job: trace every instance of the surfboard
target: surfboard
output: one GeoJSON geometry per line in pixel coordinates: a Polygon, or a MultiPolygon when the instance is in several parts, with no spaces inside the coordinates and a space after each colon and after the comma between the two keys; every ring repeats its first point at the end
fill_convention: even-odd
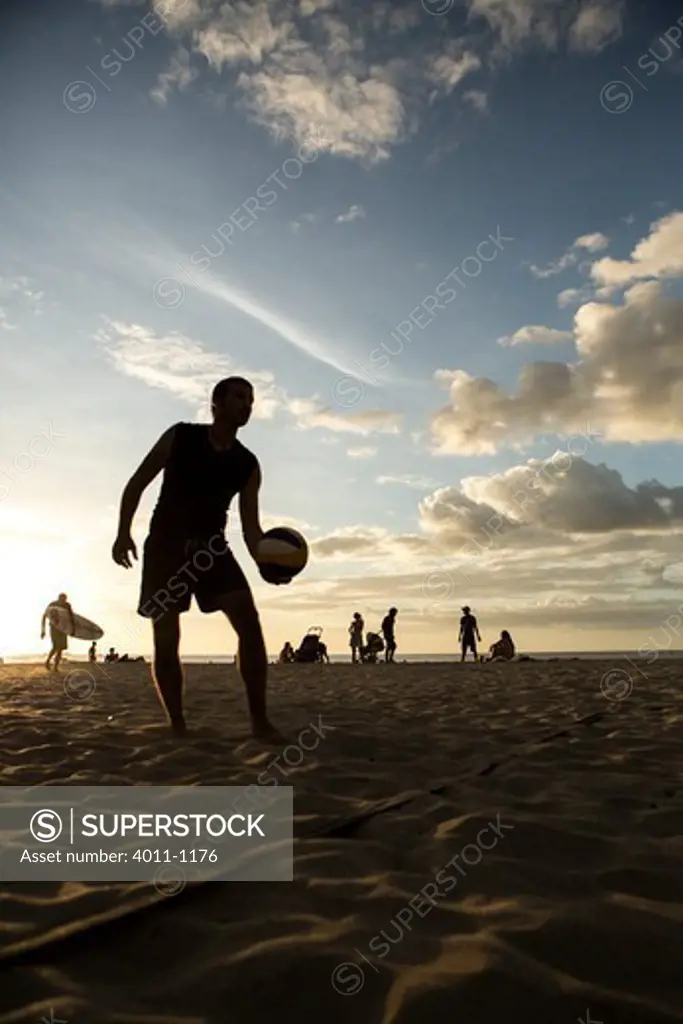
{"type": "Polygon", "coordinates": [[[64,607],[54,606],[49,611],[48,616],[52,625],[66,634],[75,638],[86,640],[99,640],[104,634],[103,629],[89,619],[74,613],[74,624],[75,628],[72,632],[69,613],[64,607]]]}

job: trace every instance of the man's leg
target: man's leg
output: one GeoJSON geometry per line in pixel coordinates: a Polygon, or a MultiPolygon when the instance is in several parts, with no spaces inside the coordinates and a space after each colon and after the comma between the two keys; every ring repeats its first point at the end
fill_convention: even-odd
{"type": "Polygon", "coordinates": [[[45,667],[49,670],[51,669],[51,663],[52,659],[56,652],[56,648],[53,644],[47,658],[45,663],[45,667]]]}
{"type": "Polygon", "coordinates": [[[183,673],[179,657],[180,623],[179,615],[167,612],[154,622],[154,653],[152,674],[159,698],[167,713],[174,734],[180,736],[186,734],[186,725],[183,713],[182,701],[183,697],[183,673]]]}
{"type": "Polygon", "coordinates": [[[253,734],[256,738],[278,742],[285,740],[267,718],[266,699],[268,664],[265,643],[258,613],[250,591],[236,591],[232,593],[221,595],[217,602],[219,609],[224,612],[238,637],[237,667],[245,685],[253,734]]]}

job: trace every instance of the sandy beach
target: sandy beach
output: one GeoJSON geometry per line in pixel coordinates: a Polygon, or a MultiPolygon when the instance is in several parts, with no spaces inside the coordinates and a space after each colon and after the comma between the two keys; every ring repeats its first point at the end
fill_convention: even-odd
{"type": "MultiPolygon", "coordinates": [[[[1,1022],[36,1022],[43,1018],[72,1022],[262,1024],[290,1015],[300,1021],[405,1024],[436,1020],[498,1024],[505,1020],[623,1024],[659,1024],[683,1020],[683,720],[680,707],[682,662],[634,666],[615,662],[535,662],[506,665],[285,666],[271,671],[271,714],[292,742],[310,723],[322,724],[320,743],[296,765],[279,760],[279,780],[295,787],[295,882],[195,885],[169,897],[148,884],[9,883],[0,878],[1,1022]],[[459,853],[458,870],[443,867],[459,853]],[[444,874],[458,882],[445,893],[444,874]]],[[[96,668],[96,687],[47,677],[41,666],[0,666],[2,783],[9,786],[103,784],[247,785],[279,755],[248,738],[242,686],[231,666],[189,666],[186,703],[194,736],[180,742],[169,738],[144,664],[96,668]]]]}

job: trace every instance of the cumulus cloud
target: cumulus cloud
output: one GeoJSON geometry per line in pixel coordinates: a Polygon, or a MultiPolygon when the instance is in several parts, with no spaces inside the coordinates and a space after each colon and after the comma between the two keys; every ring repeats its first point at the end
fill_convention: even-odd
{"type": "Polygon", "coordinates": [[[678,211],[670,214],[651,225],[650,234],[639,242],[632,251],[630,259],[624,260],[617,260],[607,257],[596,262],[591,269],[591,276],[596,282],[606,285],[622,286],[640,279],[666,277],[675,277],[683,275],[683,211],[678,211]]]}
{"type": "Polygon", "coordinates": [[[175,87],[181,91],[187,88],[199,75],[199,70],[190,66],[190,56],[188,51],[180,46],[171,59],[168,69],[159,75],[155,87],[151,90],[150,95],[159,105],[166,105],[170,93],[175,87]]]}
{"type": "Polygon", "coordinates": [[[473,53],[462,49],[458,44],[451,42],[449,46],[449,51],[438,56],[431,65],[428,71],[428,78],[448,95],[456,88],[465,77],[479,70],[482,65],[480,58],[473,53]]]}
{"type": "MultiPolygon", "coordinates": [[[[439,370],[435,379],[449,390],[450,402],[432,418],[433,439],[438,453],[491,454],[504,444],[522,444],[547,431],[570,433],[588,423],[603,432],[606,440],[616,442],[681,441],[683,431],[683,301],[665,294],[659,281],[640,281],[630,287],[620,301],[586,302],[575,312],[573,334],[578,359],[575,364],[545,361],[530,362],[521,369],[515,389],[507,390],[489,378],[474,378],[462,370],[439,370]]],[[[656,271],[672,274],[677,263],[671,234],[677,222],[673,216],[658,224],[650,237],[634,250],[635,256],[620,273],[623,277],[645,276],[656,271]]],[[[611,280],[612,266],[601,259],[600,279],[611,280]]],[[[606,285],[609,293],[616,286],[606,285]]]]}
{"type": "Polygon", "coordinates": [[[589,285],[585,285],[578,288],[574,287],[565,289],[558,294],[557,299],[558,306],[563,309],[573,305],[578,305],[590,299],[594,296],[594,289],[589,285]]]}
{"type": "Polygon", "coordinates": [[[471,19],[485,19],[498,41],[495,55],[510,55],[527,46],[532,45],[555,51],[564,40],[575,50],[595,54],[619,37],[622,27],[622,0],[466,0],[471,19]]]}
{"type": "Polygon", "coordinates": [[[466,91],[463,95],[464,100],[465,100],[478,111],[484,113],[488,108],[488,99],[487,95],[484,91],[477,89],[472,89],[466,91]]]}
{"type": "Polygon", "coordinates": [[[195,49],[204,55],[214,70],[221,71],[225,65],[248,63],[259,66],[265,58],[280,46],[286,49],[286,43],[293,33],[295,27],[282,8],[276,9],[265,0],[255,0],[252,4],[239,0],[234,5],[226,4],[222,5],[207,25],[194,31],[195,49]]]}
{"type": "Polygon", "coordinates": [[[466,478],[462,483],[463,494],[478,506],[492,509],[507,521],[520,525],[535,526],[564,534],[659,528],[671,524],[674,505],[680,514],[680,495],[676,492],[669,510],[665,509],[663,501],[669,491],[658,484],[632,489],[627,486],[618,472],[602,464],[595,466],[581,457],[573,458],[568,451],[559,449],[550,460],[531,459],[527,463],[487,477],[466,478]]]}
{"type": "Polygon", "coordinates": [[[610,239],[602,233],[597,232],[579,236],[572,245],[578,249],[584,249],[591,253],[603,250],[609,245],[610,239]]]}
{"type": "Polygon", "coordinates": [[[498,339],[498,343],[505,346],[514,346],[522,344],[556,344],[572,339],[574,334],[570,331],[563,331],[541,325],[527,325],[520,328],[513,334],[498,339]]]}
{"type": "Polygon", "coordinates": [[[573,574],[578,582],[593,570],[618,564],[633,571],[637,554],[640,574],[653,585],[664,581],[662,566],[680,557],[674,553],[683,533],[683,487],[669,488],[653,480],[629,488],[619,473],[603,464],[596,465],[563,449],[546,460],[532,459],[488,476],[466,478],[457,486],[439,488],[420,501],[418,512],[420,533],[428,542],[422,551],[423,557],[457,569],[476,559],[477,569],[498,566],[516,580],[525,564],[529,573],[554,585],[558,573],[573,574]],[[550,559],[547,573],[542,568],[542,559],[550,559]],[[584,560],[578,565],[572,564],[570,557],[584,560]]]}
{"type": "Polygon", "coordinates": [[[335,222],[340,224],[353,222],[355,220],[364,218],[366,215],[364,208],[358,204],[352,204],[344,213],[340,214],[335,218],[335,222]]]}
{"type": "Polygon", "coordinates": [[[622,3],[614,0],[591,0],[578,11],[576,19],[570,27],[569,38],[570,47],[575,50],[586,53],[598,53],[611,43],[617,40],[622,32],[622,3]]]}
{"type": "MultiPolygon", "coordinates": [[[[152,0],[152,6],[170,35],[208,63],[211,75],[233,74],[232,86],[255,121],[279,139],[287,137],[299,145],[310,143],[312,123],[317,126],[330,154],[373,164],[387,159],[394,147],[419,130],[421,108],[446,96],[501,53],[509,56],[531,43],[554,49],[562,40],[581,50],[595,52],[618,33],[618,2],[605,0],[466,0],[470,22],[458,39],[440,29],[439,19],[422,19],[419,4],[399,6],[387,2],[338,4],[335,0],[255,0],[152,0]],[[385,56],[387,38],[391,41],[391,54],[385,56]],[[415,28],[421,24],[425,31],[416,35],[415,28]]],[[[152,93],[156,102],[165,103],[173,87],[187,88],[198,69],[180,59],[163,73],[152,93]]],[[[464,101],[485,110],[485,94],[478,88],[466,92],[464,101]]],[[[129,0],[100,0],[104,6],[114,7],[129,0]]]]}

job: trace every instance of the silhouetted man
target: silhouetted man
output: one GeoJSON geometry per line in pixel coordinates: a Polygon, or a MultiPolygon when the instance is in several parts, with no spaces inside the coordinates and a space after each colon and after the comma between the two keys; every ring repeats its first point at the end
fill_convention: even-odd
{"type": "MultiPolygon", "coordinates": [[[[153,619],[154,641],[153,677],[176,736],[187,732],[182,703],[183,675],[179,657],[180,614],[189,609],[193,594],[202,612],[224,612],[239,639],[237,665],[246,686],[253,736],[266,740],[283,740],[266,716],[267,655],[258,613],[247,580],[224,539],[228,510],[233,497],[239,494],[239,509],[245,543],[255,562],[262,533],[259,516],[260,467],[256,458],[236,437],[238,430],[249,422],[255,397],[251,383],[237,376],[219,381],[212,393],[213,424],[178,423],[163,434],[127,484],[122,497],[118,535],[111,552],[116,563],[131,568],[130,552],[137,559],[137,552],[129,530],[143,491],[163,469],[163,482],[144,549],[139,615],[153,619]]],[[[259,567],[262,577],[272,583],[291,581],[269,579],[265,570],[259,567]]]]}
{"type": "Polygon", "coordinates": [[[460,623],[459,639],[461,644],[461,662],[465,662],[467,651],[470,648],[474,656],[474,661],[478,660],[476,641],[475,636],[481,643],[481,637],[478,628],[476,617],[472,615],[469,606],[464,606],[462,610],[464,614],[461,618],[460,623]]]}
{"type": "Polygon", "coordinates": [[[385,662],[394,662],[394,657],[397,646],[395,636],[395,622],[398,611],[395,607],[392,607],[382,621],[382,629],[385,645],[385,662]]]}
{"type": "Polygon", "coordinates": [[[75,626],[72,608],[65,593],[60,593],[56,601],[51,602],[46,608],[41,621],[41,639],[45,638],[45,630],[46,620],[50,621],[51,649],[45,663],[47,670],[52,670],[52,660],[54,656],[54,671],[59,674],[59,667],[64,652],[68,646],[68,640],[67,633],[54,624],[50,615],[51,609],[62,609],[66,612],[71,632],[75,632],[75,626]]]}

